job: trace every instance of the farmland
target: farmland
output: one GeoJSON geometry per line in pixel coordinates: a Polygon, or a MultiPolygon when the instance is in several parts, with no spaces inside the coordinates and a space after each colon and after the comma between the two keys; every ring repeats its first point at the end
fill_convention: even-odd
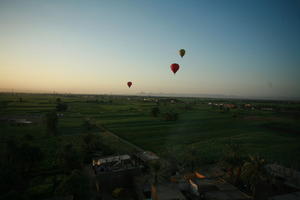
{"type": "MultiPolygon", "coordinates": [[[[180,157],[185,152],[192,148],[196,150],[202,162],[216,162],[222,157],[224,148],[231,142],[239,144],[242,148],[244,154],[258,154],[271,161],[298,168],[300,161],[300,104],[296,102],[221,99],[189,98],[153,98],[134,96],[83,95],[10,94],[4,92],[0,97],[0,118],[25,118],[34,122],[31,126],[12,126],[2,122],[0,125],[1,139],[14,136],[21,139],[29,134],[36,138],[40,147],[51,156],[59,144],[57,140],[63,143],[73,142],[75,144],[79,143],[79,138],[87,132],[82,125],[85,119],[89,119],[100,127],[104,127],[120,137],[144,149],[152,151],[162,156],[167,156],[166,152],[176,153],[180,157]],[[68,105],[68,110],[59,112],[63,114],[58,120],[58,138],[47,136],[44,124],[44,115],[57,107],[57,98],[68,105]],[[239,106],[233,109],[222,109],[214,104],[225,104],[225,102],[239,106]],[[173,120],[166,120],[165,113],[177,113],[179,119],[173,120]],[[156,107],[160,110],[157,116],[151,115],[151,110],[156,107]],[[243,104],[252,104],[252,109],[244,108],[243,104]]],[[[97,128],[92,131],[102,134],[97,128]]],[[[43,164],[46,165],[51,161],[47,160],[43,164]]]]}

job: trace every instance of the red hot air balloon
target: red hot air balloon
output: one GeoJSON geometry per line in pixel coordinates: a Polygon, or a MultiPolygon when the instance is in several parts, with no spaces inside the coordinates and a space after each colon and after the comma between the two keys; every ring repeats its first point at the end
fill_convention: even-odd
{"type": "Polygon", "coordinates": [[[170,67],[174,74],[178,71],[180,67],[177,63],[173,63],[173,65],[172,63],[170,67]]]}
{"type": "Polygon", "coordinates": [[[127,82],[128,87],[130,88],[132,86],[132,82],[127,82]]]}

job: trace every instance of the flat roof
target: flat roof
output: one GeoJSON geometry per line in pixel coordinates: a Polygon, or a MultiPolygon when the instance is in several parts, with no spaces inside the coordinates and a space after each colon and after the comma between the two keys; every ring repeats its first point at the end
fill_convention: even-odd
{"type": "Polygon", "coordinates": [[[101,164],[106,163],[118,161],[122,160],[126,160],[130,159],[130,156],[128,155],[120,155],[118,156],[114,156],[103,158],[97,159],[93,159],[93,162],[100,162],[101,164]]]}
{"type": "Polygon", "coordinates": [[[143,151],[145,152],[141,152],[136,155],[139,157],[144,161],[147,161],[159,159],[159,158],[155,153],[148,151],[143,151]]]}

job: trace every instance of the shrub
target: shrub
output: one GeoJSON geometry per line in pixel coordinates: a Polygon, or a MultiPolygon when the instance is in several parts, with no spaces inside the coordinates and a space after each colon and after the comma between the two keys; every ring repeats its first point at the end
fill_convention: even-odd
{"type": "Polygon", "coordinates": [[[56,110],[59,111],[66,111],[68,109],[68,105],[65,103],[58,103],[56,106],[56,110]]]}
{"type": "Polygon", "coordinates": [[[161,110],[157,107],[155,107],[151,109],[151,114],[153,117],[157,117],[159,115],[160,111],[161,110]]]}
{"type": "Polygon", "coordinates": [[[164,119],[167,121],[177,121],[178,119],[178,113],[168,112],[164,114],[164,119]]]}

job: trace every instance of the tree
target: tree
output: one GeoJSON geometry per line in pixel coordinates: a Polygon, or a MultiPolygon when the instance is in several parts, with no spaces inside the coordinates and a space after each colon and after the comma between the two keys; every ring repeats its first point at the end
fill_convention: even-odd
{"type": "Polygon", "coordinates": [[[32,141],[34,138],[34,136],[28,133],[23,136],[24,141],[32,141]]]}
{"type": "Polygon", "coordinates": [[[59,134],[58,133],[57,129],[58,119],[57,115],[55,111],[53,111],[46,114],[46,127],[48,134],[55,135],[59,134]]]}
{"type": "Polygon", "coordinates": [[[160,111],[161,110],[157,107],[155,107],[151,109],[151,114],[153,117],[157,117],[159,115],[160,111]]]}
{"type": "Polygon", "coordinates": [[[101,138],[97,135],[92,133],[88,133],[83,136],[83,147],[86,153],[89,154],[94,151],[97,150],[101,149],[102,144],[101,143],[101,138]]]}
{"type": "Polygon", "coordinates": [[[43,154],[40,148],[36,146],[31,145],[26,143],[23,143],[18,149],[17,153],[17,157],[19,165],[24,173],[26,173],[30,171],[34,165],[41,161],[43,158],[43,154]]]}
{"type": "Polygon", "coordinates": [[[73,200],[83,200],[90,199],[91,197],[91,187],[89,178],[84,174],[78,170],[73,170],[71,174],[64,179],[57,189],[56,193],[60,195],[71,195],[73,196],[73,200]]]}
{"type": "Polygon", "coordinates": [[[6,155],[6,159],[5,159],[7,164],[16,166],[17,170],[23,173],[23,174],[28,172],[28,171],[32,169],[32,167],[43,159],[43,154],[40,148],[36,146],[32,145],[28,143],[17,144],[14,140],[11,140],[7,141],[6,155]]]}
{"type": "Polygon", "coordinates": [[[68,109],[68,105],[65,103],[58,103],[56,106],[56,110],[59,111],[66,111],[68,109]]]}
{"type": "Polygon", "coordinates": [[[0,163],[0,181],[1,179],[0,188],[0,193],[7,193],[13,190],[20,191],[24,191],[28,186],[30,179],[30,172],[32,172],[34,168],[43,158],[43,154],[40,148],[27,143],[18,144],[15,139],[11,138],[5,142],[5,149],[1,152],[0,163]]]}
{"type": "Polygon", "coordinates": [[[4,110],[7,106],[8,105],[8,101],[1,101],[0,104],[0,110],[4,110]]]}
{"type": "Polygon", "coordinates": [[[184,107],[186,111],[187,110],[192,110],[193,108],[192,104],[188,103],[186,103],[184,107]]]}
{"type": "Polygon", "coordinates": [[[89,130],[91,130],[97,127],[96,126],[94,123],[92,123],[90,119],[85,119],[83,123],[83,125],[84,129],[89,130]]]}
{"type": "MultiPolygon", "coordinates": [[[[249,188],[252,192],[255,199],[260,199],[259,197],[261,192],[258,192],[258,188],[260,188],[264,185],[271,180],[271,176],[269,175],[265,166],[266,164],[265,160],[261,158],[258,156],[249,156],[249,160],[248,161],[244,163],[242,177],[245,182],[248,186],[249,188]]],[[[263,192],[266,193],[266,192],[267,191],[263,192]]]]}
{"type": "Polygon", "coordinates": [[[168,112],[166,113],[165,113],[164,117],[166,121],[177,121],[178,119],[178,113],[168,112]]]}
{"type": "Polygon", "coordinates": [[[93,152],[92,152],[94,149],[94,143],[93,139],[94,140],[91,134],[90,133],[86,134],[83,138],[83,152],[84,162],[86,163],[90,163],[93,157],[93,152]]]}
{"type": "MultiPolygon", "coordinates": [[[[23,179],[20,168],[21,168],[18,164],[17,151],[18,153],[18,146],[15,139],[9,138],[5,143],[5,147],[4,151],[0,151],[1,155],[0,156],[0,194],[10,193],[9,191],[13,190],[19,187],[23,181],[23,179]]],[[[1,196],[4,200],[5,198],[2,194],[1,196]]]]}
{"type": "Polygon", "coordinates": [[[225,155],[221,163],[226,168],[230,181],[231,182],[236,185],[237,184],[240,182],[240,178],[242,171],[242,167],[244,163],[245,160],[241,153],[242,150],[241,149],[240,145],[233,143],[231,143],[227,145],[227,150],[225,151],[225,155]]]}
{"type": "Polygon", "coordinates": [[[56,157],[56,165],[63,170],[65,174],[68,174],[73,170],[82,168],[81,156],[79,152],[74,148],[72,144],[68,144],[63,146],[62,146],[60,150],[58,150],[56,157]]]}
{"type": "Polygon", "coordinates": [[[5,147],[4,155],[1,156],[1,163],[13,164],[13,163],[17,161],[17,156],[16,152],[18,151],[18,144],[17,144],[15,139],[14,138],[10,138],[4,143],[6,144],[5,147]]]}

